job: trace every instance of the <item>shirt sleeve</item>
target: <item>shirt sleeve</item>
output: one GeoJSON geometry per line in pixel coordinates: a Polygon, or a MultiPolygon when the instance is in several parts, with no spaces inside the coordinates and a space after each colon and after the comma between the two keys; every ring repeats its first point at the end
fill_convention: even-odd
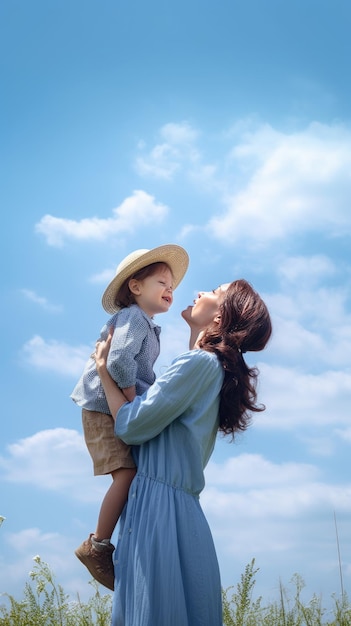
{"type": "Polygon", "coordinates": [[[176,419],[183,415],[206,395],[209,401],[219,395],[223,378],[222,368],[216,356],[202,350],[192,350],[178,357],[166,371],[142,396],[136,396],[133,401],[122,406],[119,410],[116,417],[115,434],[129,445],[140,445],[156,436],[176,419]]]}
{"type": "Polygon", "coordinates": [[[147,323],[142,316],[136,314],[135,310],[131,308],[121,309],[121,311],[116,317],[116,323],[111,343],[107,364],[107,368],[111,376],[121,389],[135,385],[137,376],[137,363],[135,359],[136,355],[140,352],[143,342],[147,334],[147,323]]]}

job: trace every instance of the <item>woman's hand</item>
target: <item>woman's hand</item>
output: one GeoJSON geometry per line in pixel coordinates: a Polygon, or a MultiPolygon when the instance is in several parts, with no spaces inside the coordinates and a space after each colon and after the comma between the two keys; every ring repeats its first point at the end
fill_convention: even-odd
{"type": "Polygon", "coordinates": [[[108,336],[106,340],[101,341],[97,341],[95,347],[95,352],[92,356],[95,360],[97,372],[100,373],[103,369],[107,367],[107,360],[111,344],[111,342],[114,330],[111,326],[108,336]]]}

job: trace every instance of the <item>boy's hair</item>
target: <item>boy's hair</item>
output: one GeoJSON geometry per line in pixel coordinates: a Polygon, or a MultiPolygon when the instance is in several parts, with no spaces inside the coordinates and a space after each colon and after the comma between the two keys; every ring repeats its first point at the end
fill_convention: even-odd
{"type": "Polygon", "coordinates": [[[129,281],[134,278],[141,281],[150,276],[154,275],[158,270],[163,269],[169,269],[171,272],[171,269],[167,263],[163,262],[156,262],[146,266],[140,270],[133,274],[128,277],[124,282],[118,292],[115,299],[115,304],[120,308],[125,308],[136,302],[134,294],[130,291],[129,286],[129,281]]]}

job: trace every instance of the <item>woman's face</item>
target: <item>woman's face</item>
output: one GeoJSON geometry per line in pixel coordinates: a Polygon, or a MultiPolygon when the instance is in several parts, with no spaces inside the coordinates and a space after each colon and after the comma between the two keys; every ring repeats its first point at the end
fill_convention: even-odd
{"type": "Polygon", "coordinates": [[[194,300],[194,305],[189,307],[184,311],[182,313],[183,318],[191,325],[195,326],[198,328],[203,329],[211,323],[213,322],[219,310],[219,307],[230,284],[226,283],[209,292],[202,291],[198,293],[198,297],[194,300]]]}

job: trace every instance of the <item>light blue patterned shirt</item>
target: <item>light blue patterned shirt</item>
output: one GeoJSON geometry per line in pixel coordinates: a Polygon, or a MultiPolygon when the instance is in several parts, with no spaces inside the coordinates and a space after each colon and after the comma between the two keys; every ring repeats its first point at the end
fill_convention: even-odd
{"type": "MultiPolygon", "coordinates": [[[[153,370],[154,363],[159,355],[160,347],[159,337],[161,329],[138,305],[134,304],[122,309],[112,316],[102,328],[100,334],[100,340],[106,339],[112,325],[114,329],[107,365],[109,373],[121,389],[135,385],[137,395],[144,393],[155,380],[155,374],[153,370]]],[[[95,361],[90,357],[81,376],[70,397],[82,408],[109,414],[109,408],[101,382],[96,369],[95,361]]]]}

